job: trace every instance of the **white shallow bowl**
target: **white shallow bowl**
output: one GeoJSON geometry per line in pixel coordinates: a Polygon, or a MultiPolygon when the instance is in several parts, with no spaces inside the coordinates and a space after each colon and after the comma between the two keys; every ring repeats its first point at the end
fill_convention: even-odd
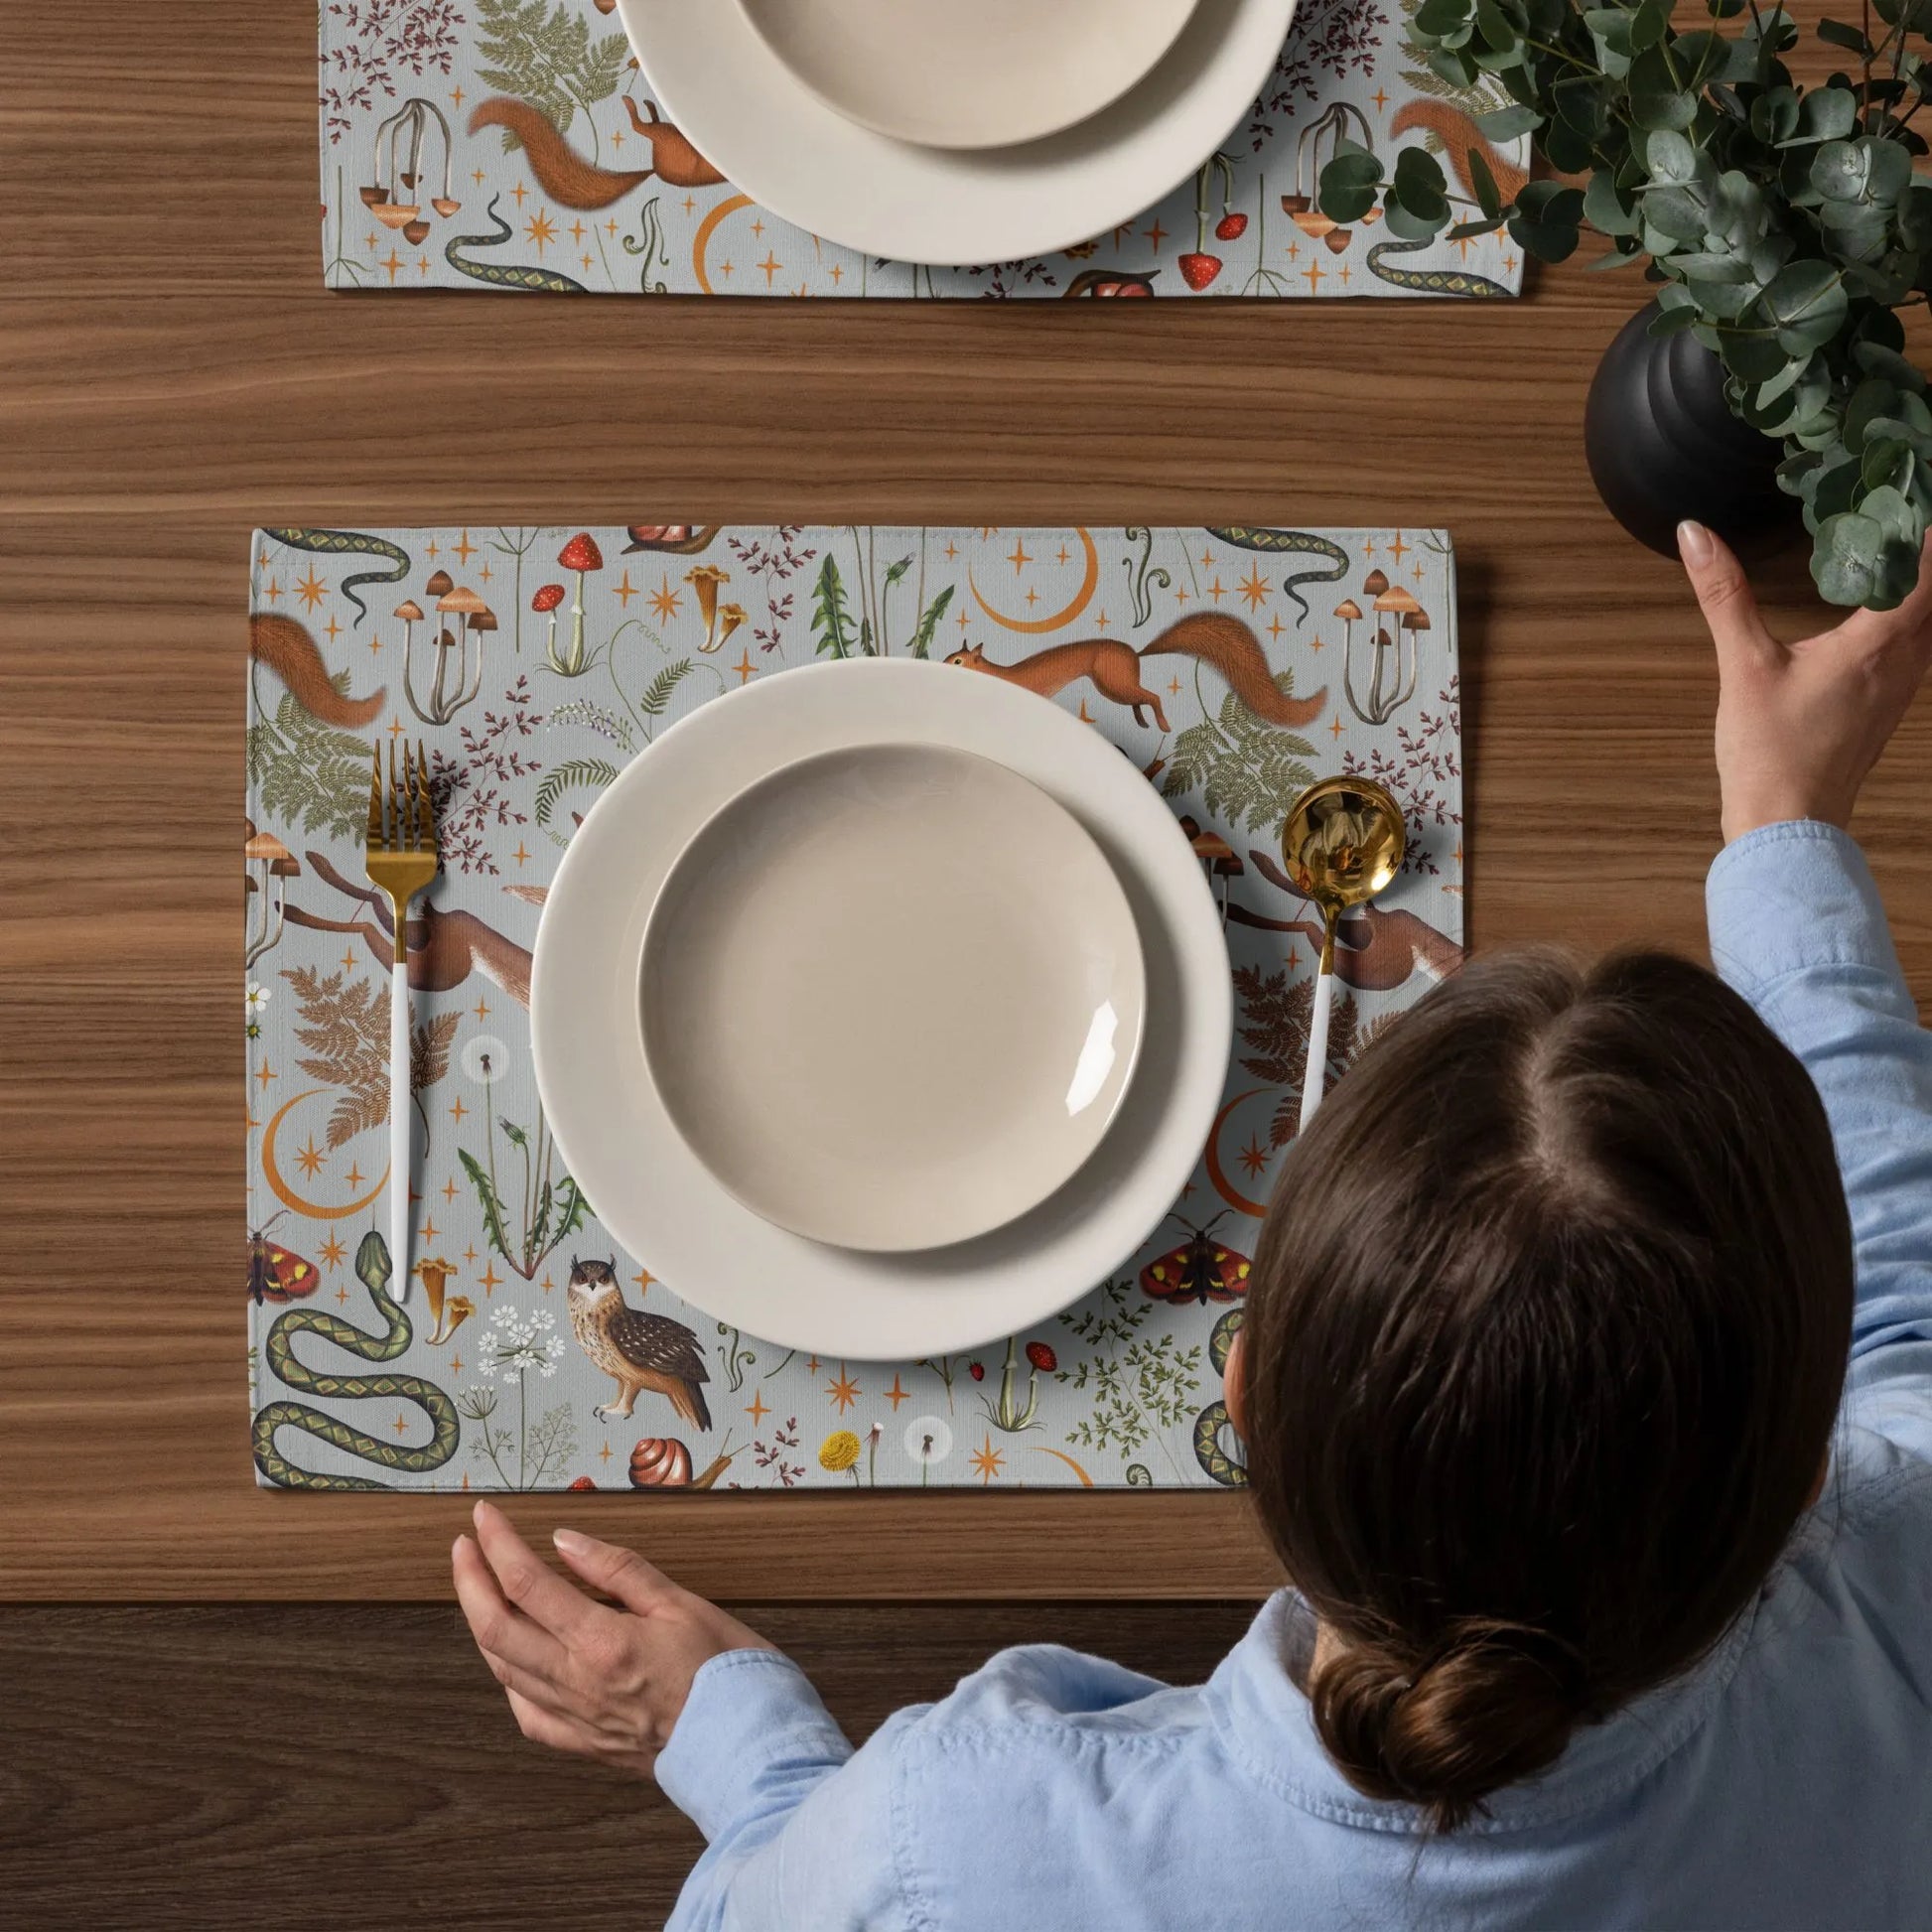
{"type": "Polygon", "coordinates": [[[548,897],[536,944],[531,993],[532,1045],[542,1102],[565,1163],[610,1235],[681,1296],[749,1335],[851,1360],[903,1358],[972,1348],[1046,1319],[1110,1275],[1164,1219],[1196,1165],[1225,1085],[1233,1000],[1220,917],[1201,870],[1170,809],[1117,748],[1054,704],[1001,682],[915,659],[866,659],[768,674],[690,713],[633,759],[575,832],[548,897]],[[818,1244],[765,1221],[724,1187],[684,1141],[648,1074],[638,1014],[643,938],[657,895],[686,843],[723,804],[811,747],[821,750],[923,742],[995,759],[1040,787],[1083,826],[1107,859],[1133,913],[1144,958],[1146,997],[1140,1055],[1113,1125],[1084,1167],[1030,1212],[968,1242],[916,1254],[871,1254],[818,1244]]]}
{"type": "Polygon", "coordinates": [[[1094,1152],[1124,1097],[1141,1035],[1145,984],[1140,944],[1126,897],[1092,838],[1036,785],[984,757],[927,745],[880,744],[825,753],[778,770],[730,801],[702,827],[669,873],[650,915],[643,944],[641,1010],[645,1063],[680,1134],[724,1187],[766,1220],[818,1241],[877,1253],[931,1248],[966,1240],[1017,1218],[1058,1188],[1094,1152]]]}
{"type": "Polygon", "coordinates": [[[725,0],[618,0],[621,17],[652,93],[668,117],[736,187],[770,211],[812,233],[874,256],[934,265],[984,264],[1041,256],[1100,236],[1135,219],[1198,168],[1248,112],[1281,56],[1297,0],[1199,0],[1166,57],[1141,81],[1095,115],[1038,141],[993,149],[945,149],[900,142],[847,118],[806,86],[764,43],[740,6],[725,0]]]}
{"type": "Polygon", "coordinates": [[[1115,100],[1144,77],[1168,53],[1194,7],[1194,0],[737,0],[756,31],[786,68],[817,96],[852,121],[901,141],[943,148],[990,148],[1030,142],[1079,122],[1115,100]]]}

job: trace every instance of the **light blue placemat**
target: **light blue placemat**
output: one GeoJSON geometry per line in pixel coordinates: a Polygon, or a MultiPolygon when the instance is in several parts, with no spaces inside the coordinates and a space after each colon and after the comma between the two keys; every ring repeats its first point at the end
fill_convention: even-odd
{"type": "Polygon", "coordinates": [[[1389,156],[1406,144],[1442,149],[1454,169],[1470,144],[1484,145],[1507,198],[1524,164],[1524,143],[1482,144],[1470,119],[1505,100],[1499,85],[1454,90],[1427,69],[1405,41],[1407,0],[1305,0],[1269,84],[1209,163],[1137,220],[1049,258],[931,270],[868,258],[779,220],[737,192],[659,114],[607,0],[324,0],[319,55],[325,274],[330,287],[842,297],[1393,296],[1495,298],[1520,292],[1523,261],[1507,235],[1421,244],[1395,241],[1373,223],[1337,229],[1311,209],[1318,167],[1340,132],[1389,156]]]}
{"type": "Polygon", "coordinates": [[[1454,565],[1445,532],[1392,529],[657,527],[259,530],[253,540],[248,687],[247,1115],[252,1408],[264,1481],[487,1489],[583,1486],[1208,1485],[1242,1480],[1219,1401],[1217,1364],[1240,1313],[1261,1205],[1297,1118],[1318,927],[1278,870],[1278,827],[1294,795],[1318,772],[1363,769],[1390,784],[1410,818],[1410,858],[1368,923],[1345,928],[1331,1054],[1336,1073],[1383,1019],[1412,1003],[1461,958],[1463,863],[1454,565]],[[957,656],[960,672],[1027,682],[1118,744],[1187,824],[1223,912],[1236,994],[1237,1040],[1223,1107],[1198,1170],[1156,1236],[1067,1313],[981,1351],[922,1361],[831,1360],[772,1347],[702,1312],[702,1283],[665,1283],[609,1241],[560,1164],[534,1088],[526,1008],[530,959],[545,892],[580,815],[669,722],[723,692],[832,654],[957,656]],[[386,1300],[388,930],[362,867],[369,743],[407,736],[430,747],[445,858],[412,957],[418,1126],[414,1251],[425,1274],[405,1309],[386,1300]],[[682,1371],[622,1421],[597,1415],[617,1390],[574,1333],[566,1299],[574,1260],[612,1260],[624,1297],[682,1371]]]}

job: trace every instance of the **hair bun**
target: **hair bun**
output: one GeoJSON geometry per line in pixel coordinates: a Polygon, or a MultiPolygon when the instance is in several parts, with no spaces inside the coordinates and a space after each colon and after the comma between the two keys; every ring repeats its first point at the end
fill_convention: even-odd
{"type": "Polygon", "coordinates": [[[1586,1711],[1587,1680],[1581,1660],[1569,1645],[1534,1627],[1489,1620],[1469,1620],[1457,1626],[1425,1661],[1405,1656],[1393,1645],[1369,1642],[1350,1645],[1317,1667],[1310,1690],[1314,1720],[1323,1744],[1350,1782],[1368,1796],[1409,1801],[1428,1807],[1439,1830],[1453,1830],[1491,1793],[1543,1770],[1559,1757],[1586,1711]]]}

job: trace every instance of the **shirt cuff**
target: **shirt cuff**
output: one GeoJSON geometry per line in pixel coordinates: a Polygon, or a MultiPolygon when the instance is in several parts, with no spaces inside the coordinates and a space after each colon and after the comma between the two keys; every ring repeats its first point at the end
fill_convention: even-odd
{"type": "Polygon", "coordinates": [[[655,1761],[655,1779],[665,1794],[712,1842],[756,1807],[759,1783],[774,1769],[806,1763],[836,1767],[852,1755],[852,1746],[797,1664],[780,1653],[760,1648],[721,1652],[699,1667],[670,1737],[655,1761]]]}
{"type": "Polygon", "coordinates": [[[1759,827],[1723,849],[1707,878],[1707,912],[1713,961],[1724,980],[1748,998],[1756,999],[1789,975],[1819,966],[1862,965],[1896,977],[1900,971],[1881,900],[1862,851],[1848,833],[1816,820],[1796,820],[1759,827]]]}

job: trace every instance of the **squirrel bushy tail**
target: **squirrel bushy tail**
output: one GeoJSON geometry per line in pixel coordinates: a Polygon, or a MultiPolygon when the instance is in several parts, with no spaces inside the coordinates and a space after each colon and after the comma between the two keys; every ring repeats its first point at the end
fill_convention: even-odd
{"type": "Polygon", "coordinates": [[[474,134],[489,124],[504,127],[519,137],[539,185],[552,200],[569,208],[588,211],[604,208],[651,177],[652,169],[620,172],[601,169],[576,152],[550,119],[533,104],[505,96],[494,96],[481,102],[470,116],[469,131],[474,134]]]}
{"type": "Polygon", "coordinates": [[[370,697],[354,701],[337,689],[330,676],[320,648],[304,625],[292,618],[260,613],[250,618],[250,655],[279,679],[302,706],[321,721],[336,728],[354,729],[370,723],[380,714],[387,687],[378,688],[370,697]]]}
{"type": "Polygon", "coordinates": [[[1470,148],[1479,149],[1489,166],[1504,205],[1513,202],[1529,178],[1526,172],[1506,158],[1495,145],[1485,138],[1468,115],[1443,101],[1417,99],[1404,103],[1391,122],[1391,136],[1397,136],[1417,128],[1426,128],[1442,142],[1445,155],[1466,195],[1475,195],[1467,157],[1470,148]]]}
{"type": "Polygon", "coordinates": [[[1268,723],[1285,728],[1300,728],[1314,722],[1325,706],[1326,686],[1307,699],[1289,697],[1280,690],[1258,637],[1242,620],[1221,612],[1200,612],[1176,621],[1137,654],[1142,658],[1173,653],[1195,658],[1217,673],[1251,711],[1268,723]]]}

